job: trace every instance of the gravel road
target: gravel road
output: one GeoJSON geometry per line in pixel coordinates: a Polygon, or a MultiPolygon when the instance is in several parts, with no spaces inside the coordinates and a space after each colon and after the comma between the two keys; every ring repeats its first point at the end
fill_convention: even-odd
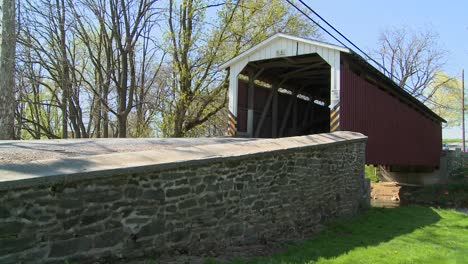
{"type": "Polygon", "coordinates": [[[115,138],[110,139],[79,139],[57,140],[35,140],[13,141],[0,141],[0,164],[28,162],[28,161],[63,158],[115,153],[120,152],[132,152],[150,150],[161,150],[178,147],[214,144],[220,144],[232,142],[241,142],[250,141],[256,139],[234,138],[159,138],[131,139],[127,138],[123,139],[115,138]]]}

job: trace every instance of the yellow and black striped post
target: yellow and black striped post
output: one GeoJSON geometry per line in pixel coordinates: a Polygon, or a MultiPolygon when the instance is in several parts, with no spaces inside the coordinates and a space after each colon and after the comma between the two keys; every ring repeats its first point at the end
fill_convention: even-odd
{"type": "Polygon", "coordinates": [[[233,137],[236,136],[236,127],[237,123],[236,118],[229,110],[228,117],[228,135],[233,137]]]}
{"type": "Polygon", "coordinates": [[[334,132],[339,130],[340,126],[340,104],[338,103],[331,109],[330,114],[330,132],[334,132]]]}

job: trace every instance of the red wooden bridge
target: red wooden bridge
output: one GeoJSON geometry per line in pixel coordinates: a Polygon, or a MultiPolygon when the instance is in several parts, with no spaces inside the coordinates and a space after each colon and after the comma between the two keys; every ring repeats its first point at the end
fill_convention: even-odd
{"type": "Polygon", "coordinates": [[[404,90],[358,55],[346,48],[312,40],[281,34],[276,34],[222,65],[221,69],[228,69],[230,74],[229,99],[229,126],[231,135],[241,137],[282,137],[330,132],[339,130],[360,132],[368,136],[366,163],[384,166],[388,168],[434,169],[438,167],[442,148],[442,128],[441,123],[445,121],[422,103],[404,90]]]}

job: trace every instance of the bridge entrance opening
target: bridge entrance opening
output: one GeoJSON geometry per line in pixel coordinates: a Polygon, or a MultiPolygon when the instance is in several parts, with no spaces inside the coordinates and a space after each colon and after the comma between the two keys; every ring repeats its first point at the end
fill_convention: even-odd
{"type": "Polygon", "coordinates": [[[249,62],[239,74],[238,85],[237,130],[236,136],[270,138],[305,135],[330,132],[330,65],[317,54],[313,53],[299,56],[285,57],[249,62]]]}

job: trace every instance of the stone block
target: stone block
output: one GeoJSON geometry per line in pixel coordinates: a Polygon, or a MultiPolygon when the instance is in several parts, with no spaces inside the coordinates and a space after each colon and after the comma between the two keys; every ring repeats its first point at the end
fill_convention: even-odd
{"type": "Polygon", "coordinates": [[[18,235],[22,230],[25,226],[25,224],[21,222],[17,221],[10,221],[6,222],[0,223],[0,238],[7,237],[18,236],[18,235]]]}
{"type": "Polygon", "coordinates": [[[122,223],[113,219],[112,219],[108,221],[105,221],[104,226],[105,230],[118,228],[122,227],[122,223]]]}
{"type": "Polygon", "coordinates": [[[171,198],[176,197],[183,196],[189,193],[190,193],[190,188],[186,187],[180,187],[182,188],[168,189],[166,192],[166,197],[171,198]]]}
{"type": "Polygon", "coordinates": [[[41,207],[37,207],[31,206],[31,208],[28,204],[28,206],[26,206],[24,211],[23,212],[19,214],[19,217],[27,220],[33,222],[37,222],[38,218],[43,216],[43,210],[41,207]]]}
{"type": "Polygon", "coordinates": [[[93,248],[93,242],[90,238],[84,237],[80,237],[82,238],[78,238],[60,241],[56,241],[52,242],[50,252],[48,257],[52,258],[67,257],[86,252],[93,248]]]}
{"type": "Polygon", "coordinates": [[[217,181],[218,177],[214,175],[208,175],[210,176],[206,176],[203,178],[203,182],[207,184],[212,184],[217,181]]]}
{"type": "Polygon", "coordinates": [[[153,216],[158,213],[158,208],[156,206],[152,206],[152,207],[143,208],[139,208],[135,210],[135,213],[140,216],[152,217],[153,216]]]}
{"type": "Polygon", "coordinates": [[[2,256],[14,253],[21,252],[36,245],[37,241],[35,239],[33,235],[30,235],[26,237],[6,236],[0,237],[0,256],[2,256]]]}
{"type": "Polygon", "coordinates": [[[262,200],[257,200],[259,201],[255,201],[252,207],[252,209],[257,210],[261,210],[265,208],[265,202],[262,200]]]}
{"type": "Polygon", "coordinates": [[[243,190],[244,186],[244,184],[242,183],[238,183],[235,185],[235,189],[238,190],[243,190]]]}
{"type": "Polygon", "coordinates": [[[166,207],[165,211],[169,213],[175,213],[177,211],[177,207],[174,205],[170,205],[166,207]]]}
{"type": "Polygon", "coordinates": [[[21,195],[23,201],[29,200],[33,200],[37,198],[38,197],[45,197],[49,195],[50,193],[48,190],[44,189],[31,189],[33,190],[28,190],[22,194],[21,195]]]}
{"type": "Polygon", "coordinates": [[[244,230],[244,228],[242,224],[232,224],[234,225],[230,225],[226,231],[226,235],[229,237],[233,237],[240,236],[243,234],[244,230]]]}
{"type": "Polygon", "coordinates": [[[202,179],[201,177],[192,177],[191,179],[190,177],[189,183],[191,186],[195,186],[201,183],[202,179]]]}
{"type": "MultiPolygon", "coordinates": [[[[68,238],[75,237],[80,237],[91,236],[104,230],[103,225],[99,224],[94,225],[84,226],[79,226],[75,228],[74,228],[73,232],[67,232],[72,235],[68,238]]],[[[62,234],[67,234],[65,233],[64,233],[62,234]]]]}
{"type": "Polygon", "coordinates": [[[178,206],[179,210],[182,210],[190,208],[197,206],[197,201],[194,199],[188,199],[190,200],[185,200],[179,203],[178,206]]]}
{"type": "Polygon", "coordinates": [[[96,212],[98,213],[94,213],[82,215],[80,223],[82,225],[89,225],[105,219],[109,217],[111,213],[107,212],[96,212]]]}
{"type": "Polygon", "coordinates": [[[176,180],[185,177],[184,173],[178,172],[171,171],[167,172],[161,173],[160,177],[163,181],[167,181],[176,180]]]}
{"type": "Polygon", "coordinates": [[[73,217],[62,221],[62,223],[64,230],[67,230],[76,226],[80,223],[80,218],[82,217],[78,215],[78,216],[73,217]]]}
{"type": "Polygon", "coordinates": [[[204,192],[206,188],[206,185],[202,184],[200,185],[195,188],[195,192],[196,194],[200,194],[204,192]]]}
{"type": "Polygon", "coordinates": [[[185,239],[189,237],[190,235],[190,231],[186,230],[178,230],[180,231],[175,231],[168,234],[167,239],[169,241],[172,243],[176,243],[180,242],[185,239]]]}
{"type": "Polygon", "coordinates": [[[165,230],[165,221],[163,220],[154,220],[149,223],[143,226],[137,234],[136,233],[137,238],[147,237],[150,236],[162,234],[165,230]]]}
{"type": "Polygon", "coordinates": [[[63,198],[58,200],[60,208],[68,209],[79,208],[83,206],[84,205],[82,200],[78,199],[70,198],[63,198]]]}
{"type": "Polygon", "coordinates": [[[161,202],[165,200],[165,195],[164,190],[160,189],[156,190],[148,190],[144,191],[142,197],[140,198],[145,199],[154,200],[161,201],[161,202]]]}
{"type": "Polygon", "coordinates": [[[205,209],[197,208],[191,208],[190,210],[189,208],[187,215],[189,218],[192,217],[196,217],[202,215],[206,213],[206,210],[205,209]]]}
{"type": "Polygon", "coordinates": [[[126,225],[130,225],[141,226],[141,225],[146,223],[150,220],[148,218],[144,217],[131,217],[124,220],[124,221],[126,225]]]}
{"type": "Polygon", "coordinates": [[[211,192],[216,192],[220,191],[220,185],[218,184],[210,184],[212,185],[208,185],[206,189],[206,191],[211,192]]]}
{"type": "Polygon", "coordinates": [[[5,207],[1,206],[0,207],[0,219],[2,219],[10,217],[11,214],[9,209],[5,207]]]}
{"type": "Polygon", "coordinates": [[[200,199],[201,203],[213,204],[214,203],[217,201],[217,196],[214,194],[207,194],[203,196],[200,199]]]}
{"type": "Polygon", "coordinates": [[[176,180],[175,185],[178,186],[183,185],[187,185],[189,182],[187,178],[183,178],[183,179],[176,180]]]}
{"type": "MultiPolygon", "coordinates": [[[[0,255],[0,263],[5,264],[14,264],[21,263],[18,255],[10,254],[12,255],[0,255]]],[[[1,248],[0,250],[1,252],[1,248]]]]}
{"type": "Polygon", "coordinates": [[[127,187],[125,190],[125,197],[132,199],[134,199],[140,197],[143,191],[139,188],[132,186],[131,187],[127,187]]]}
{"type": "Polygon", "coordinates": [[[84,195],[83,196],[83,200],[84,199],[86,203],[104,203],[109,202],[116,201],[122,198],[122,194],[123,193],[119,192],[101,191],[99,192],[93,192],[91,193],[89,192],[84,195]]]}
{"type": "Polygon", "coordinates": [[[94,238],[93,248],[99,248],[112,247],[120,243],[123,243],[124,239],[128,236],[129,238],[129,234],[125,233],[123,229],[119,228],[118,228],[96,235],[94,238]]]}

